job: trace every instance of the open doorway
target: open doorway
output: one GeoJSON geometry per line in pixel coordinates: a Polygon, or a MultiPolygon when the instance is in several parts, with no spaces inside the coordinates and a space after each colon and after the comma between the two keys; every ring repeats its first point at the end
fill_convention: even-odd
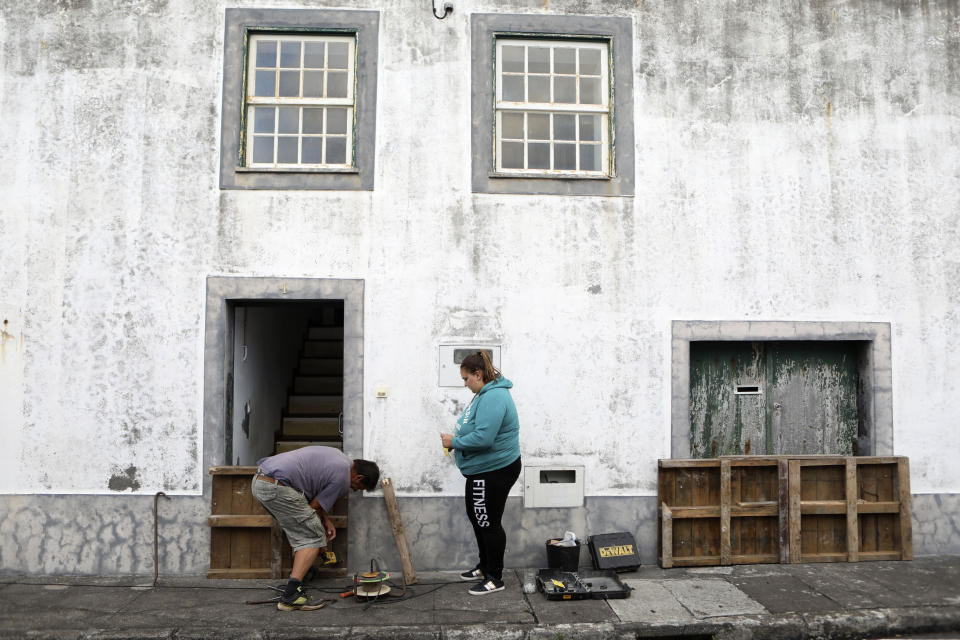
{"type": "MultiPolygon", "coordinates": [[[[363,280],[208,277],[204,358],[204,467],[213,473],[204,476],[204,495],[211,503],[211,577],[277,577],[290,571],[291,555],[286,539],[248,492],[257,459],[303,446],[331,446],[342,450],[349,458],[363,458],[362,416],[363,280]]],[[[321,569],[319,575],[346,575],[348,568],[349,494],[336,503],[331,514],[338,533],[329,550],[335,552],[336,562],[321,569]]]]}
{"type": "Polygon", "coordinates": [[[227,433],[227,457],[237,466],[254,465],[263,457],[313,445],[343,448],[343,300],[319,300],[315,301],[241,301],[231,304],[234,333],[232,383],[227,392],[232,424],[227,433]]]}

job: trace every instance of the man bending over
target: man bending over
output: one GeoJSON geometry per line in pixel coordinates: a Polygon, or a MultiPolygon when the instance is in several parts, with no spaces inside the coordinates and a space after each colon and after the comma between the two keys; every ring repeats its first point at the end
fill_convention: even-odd
{"type": "Polygon", "coordinates": [[[264,458],[258,461],[258,470],[252,482],[252,494],[274,516],[285,533],[293,549],[293,564],[290,576],[278,606],[279,610],[292,611],[308,603],[302,585],[303,578],[316,559],[320,550],[335,538],[336,530],[329,514],[335,502],[350,489],[356,491],[362,489],[371,490],[376,487],[380,473],[377,463],[361,459],[351,460],[336,448],[321,446],[310,446],[264,458]]]}

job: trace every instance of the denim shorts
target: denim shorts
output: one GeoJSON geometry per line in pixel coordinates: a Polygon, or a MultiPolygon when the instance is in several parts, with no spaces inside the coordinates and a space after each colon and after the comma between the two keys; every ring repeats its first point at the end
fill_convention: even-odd
{"type": "Polygon", "coordinates": [[[303,493],[291,487],[271,483],[254,476],[251,487],[252,494],[272,514],[286,534],[290,544],[295,552],[305,548],[322,548],[327,546],[327,542],[325,526],[315,511],[309,505],[303,493]]]}

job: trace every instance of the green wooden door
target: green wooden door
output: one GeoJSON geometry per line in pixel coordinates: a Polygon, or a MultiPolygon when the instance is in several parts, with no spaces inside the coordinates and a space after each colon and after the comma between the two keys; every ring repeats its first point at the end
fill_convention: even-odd
{"type": "Polygon", "coordinates": [[[820,454],[851,455],[857,434],[857,345],[851,342],[783,341],[779,342],[692,342],[690,358],[690,444],[692,457],[705,458],[721,455],[762,454],[820,454]]]}

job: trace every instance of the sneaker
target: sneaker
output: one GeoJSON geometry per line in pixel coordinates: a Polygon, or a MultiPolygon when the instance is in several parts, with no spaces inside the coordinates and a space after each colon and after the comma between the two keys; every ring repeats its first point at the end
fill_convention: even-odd
{"type": "Polygon", "coordinates": [[[308,603],[308,599],[301,585],[298,585],[294,591],[288,594],[284,593],[277,605],[277,608],[282,611],[292,611],[300,608],[308,603]]]}
{"type": "Polygon", "coordinates": [[[480,582],[467,592],[471,595],[483,595],[499,591],[504,590],[505,586],[502,580],[498,580],[494,578],[490,578],[480,582]]]}
{"type": "Polygon", "coordinates": [[[459,574],[461,580],[470,581],[474,581],[482,579],[484,576],[483,572],[479,568],[475,568],[470,570],[465,571],[459,574]]]}

